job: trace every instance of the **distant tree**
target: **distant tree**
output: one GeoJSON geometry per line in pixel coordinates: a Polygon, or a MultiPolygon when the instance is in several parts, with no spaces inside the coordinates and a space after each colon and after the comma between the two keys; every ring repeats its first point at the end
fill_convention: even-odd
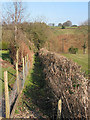
{"type": "Polygon", "coordinates": [[[61,22],[60,24],[59,22],[58,26],[62,26],[61,22]]]}
{"type": "Polygon", "coordinates": [[[52,22],[52,26],[55,26],[54,22],[53,24],[52,22]]]}
{"type": "Polygon", "coordinates": [[[67,21],[62,24],[65,26],[72,26],[72,22],[71,21],[67,21]]]}
{"type": "Polygon", "coordinates": [[[77,27],[77,25],[73,25],[70,27],[77,27]]]}
{"type": "Polygon", "coordinates": [[[83,49],[83,54],[87,53],[86,52],[86,47],[87,49],[86,43],[85,41],[83,47],[82,45],[83,49]]]}
{"type": "Polygon", "coordinates": [[[65,27],[66,26],[62,25],[62,29],[65,29],[65,27]]]}
{"type": "Polygon", "coordinates": [[[76,54],[78,52],[78,48],[75,48],[72,46],[68,49],[69,53],[74,54],[76,54]]]}
{"type": "Polygon", "coordinates": [[[88,25],[88,20],[85,21],[80,24],[81,25],[88,25]]]}
{"type": "Polygon", "coordinates": [[[26,25],[23,26],[27,34],[27,36],[32,43],[34,43],[35,49],[36,51],[41,49],[42,47],[46,47],[45,46],[46,41],[47,43],[48,37],[50,34],[49,35],[50,31],[49,33],[49,27],[44,23],[36,22],[34,23],[30,23],[26,28],[26,25]]]}
{"type": "Polygon", "coordinates": [[[54,23],[50,23],[47,25],[51,26],[55,26],[55,24],[54,23]]]}
{"type": "Polygon", "coordinates": [[[25,14],[25,9],[22,2],[11,2],[13,3],[9,3],[8,6],[7,6],[4,8],[3,9],[2,17],[3,23],[6,23],[9,27],[10,23],[13,27],[14,25],[13,33],[14,31],[14,37],[10,42],[10,46],[9,48],[11,59],[12,57],[15,62],[16,56],[15,56],[17,49],[19,49],[20,45],[20,44],[22,41],[21,42],[18,36],[20,36],[19,31],[19,25],[24,21],[28,19],[27,16],[27,14],[25,14]]]}

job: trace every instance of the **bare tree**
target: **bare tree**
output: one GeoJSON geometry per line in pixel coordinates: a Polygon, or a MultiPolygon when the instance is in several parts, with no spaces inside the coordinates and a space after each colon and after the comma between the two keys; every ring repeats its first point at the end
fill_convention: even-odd
{"type": "Polygon", "coordinates": [[[15,58],[13,58],[15,55],[16,54],[16,50],[19,49],[20,43],[21,42],[20,39],[19,40],[21,34],[20,33],[19,25],[26,20],[28,20],[29,16],[29,14],[27,14],[25,9],[27,9],[23,6],[23,2],[19,1],[21,2],[13,2],[7,3],[6,7],[4,7],[2,14],[3,12],[2,17],[2,21],[8,25],[12,24],[11,25],[15,28],[13,30],[15,37],[10,43],[10,52],[11,58],[12,58],[15,60],[15,58]]]}
{"type": "Polygon", "coordinates": [[[79,24],[81,25],[85,25],[83,26],[88,25],[88,20],[85,21],[81,23],[79,24]]]}
{"type": "Polygon", "coordinates": [[[15,22],[20,23],[26,20],[27,19],[29,18],[26,16],[29,16],[29,14],[26,14],[25,11],[26,7],[23,6],[23,2],[9,2],[11,3],[7,3],[7,4],[3,6],[2,16],[2,20],[8,24],[13,23],[17,23],[15,22]]]}
{"type": "Polygon", "coordinates": [[[17,38],[16,37],[17,29],[17,25],[21,23],[23,20],[24,22],[24,12],[25,8],[23,6],[22,2],[12,2],[14,3],[9,3],[8,7],[4,8],[4,11],[2,15],[2,19],[4,23],[9,24],[13,24],[15,27],[15,42],[17,38]]]}

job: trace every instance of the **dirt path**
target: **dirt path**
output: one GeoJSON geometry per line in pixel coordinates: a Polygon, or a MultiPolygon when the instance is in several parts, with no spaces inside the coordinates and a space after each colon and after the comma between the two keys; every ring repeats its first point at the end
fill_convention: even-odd
{"type": "MultiPolygon", "coordinates": [[[[17,105],[17,107],[14,114],[13,118],[32,118],[37,120],[38,118],[40,120],[45,119],[49,120],[48,116],[44,113],[43,112],[42,110],[41,112],[40,106],[39,106],[35,104],[39,102],[40,104],[41,102],[41,105],[44,105],[42,107],[45,105],[42,104],[42,99],[40,100],[39,101],[39,97],[42,98],[42,97],[38,95],[40,91],[39,92],[36,86],[34,89],[34,92],[31,88],[29,89],[28,90],[26,89],[30,86],[28,84],[30,83],[28,82],[27,86],[26,84],[24,91],[25,91],[26,91],[26,95],[25,93],[25,92],[22,92],[21,97],[20,95],[19,101],[17,105]],[[36,96],[33,100],[32,96],[33,94],[35,96],[36,96]],[[35,92],[36,91],[38,91],[38,93],[37,95],[35,92]],[[32,95],[31,95],[29,94],[28,93],[29,91],[32,95]],[[28,97],[27,94],[29,95],[28,97]],[[38,97],[38,100],[36,100],[37,99],[38,97]],[[36,101],[35,103],[35,99],[36,101]]],[[[37,67],[35,63],[34,63],[33,67],[31,67],[31,69],[34,68],[32,69],[36,69],[34,67],[37,67]]],[[[26,82],[27,81],[30,81],[30,78],[28,78],[28,80],[26,78],[26,82]]],[[[31,76],[31,71],[29,74],[29,77],[31,76]]],[[[39,68],[38,69],[40,69],[40,66],[38,66],[39,68]]],[[[34,76],[35,76],[35,75],[33,72],[34,76]]],[[[36,78],[35,79],[38,81],[36,78]]],[[[39,70],[35,70],[37,71],[39,70]]]]}

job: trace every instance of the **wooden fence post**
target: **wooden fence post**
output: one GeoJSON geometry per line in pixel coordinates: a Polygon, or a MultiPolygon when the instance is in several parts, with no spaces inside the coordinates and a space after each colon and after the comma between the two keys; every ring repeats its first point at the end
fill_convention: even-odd
{"type": "Polygon", "coordinates": [[[9,101],[9,97],[8,84],[8,75],[6,70],[4,73],[4,78],[5,90],[5,98],[6,110],[6,118],[9,118],[10,116],[10,108],[9,101]]]}
{"type": "Polygon", "coordinates": [[[28,62],[28,53],[27,56],[27,73],[28,71],[28,67],[29,69],[28,62]]]}
{"type": "Polygon", "coordinates": [[[57,120],[60,120],[61,116],[62,105],[62,101],[61,98],[58,102],[58,106],[57,115],[57,120]]]}
{"type": "Polygon", "coordinates": [[[16,56],[16,61],[18,64],[18,51],[17,49],[16,56]]]}
{"type": "Polygon", "coordinates": [[[25,79],[26,77],[26,55],[25,57],[25,79]]]}
{"type": "Polygon", "coordinates": [[[22,59],[23,61],[23,84],[24,86],[25,74],[25,69],[24,62],[24,58],[22,59]]]}
{"type": "Polygon", "coordinates": [[[25,57],[25,66],[27,61],[26,59],[26,55],[25,57]]]}
{"type": "Polygon", "coordinates": [[[16,74],[17,86],[17,91],[19,95],[19,83],[18,70],[18,63],[16,61],[16,74]]]}
{"type": "Polygon", "coordinates": [[[27,55],[27,62],[28,60],[28,53],[27,55]]]}

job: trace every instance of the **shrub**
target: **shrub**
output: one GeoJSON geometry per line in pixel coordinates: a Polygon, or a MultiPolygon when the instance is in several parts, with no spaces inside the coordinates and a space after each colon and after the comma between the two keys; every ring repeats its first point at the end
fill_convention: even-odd
{"type": "Polygon", "coordinates": [[[78,52],[78,48],[74,48],[73,46],[68,49],[69,53],[74,54],[76,54],[78,52]]]}
{"type": "Polygon", "coordinates": [[[58,25],[59,27],[63,25],[61,24],[60,22],[58,25]]]}
{"type": "Polygon", "coordinates": [[[77,27],[77,25],[73,25],[70,27],[77,27]]]}
{"type": "Polygon", "coordinates": [[[65,29],[65,27],[66,26],[62,25],[62,29],[65,29]]]}
{"type": "Polygon", "coordinates": [[[33,43],[34,43],[35,49],[38,50],[46,46],[45,45],[45,44],[48,39],[50,35],[50,28],[44,23],[38,22],[34,22],[36,23],[32,23],[28,24],[28,25],[26,29],[24,25],[21,27],[25,28],[25,31],[29,40],[33,43]]]}
{"type": "Polygon", "coordinates": [[[9,43],[4,41],[2,41],[2,44],[0,41],[0,49],[5,50],[7,50],[9,47],[9,43]]]}
{"type": "Polygon", "coordinates": [[[83,47],[82,45],[83,49],[86,49],[87,48],[86,43],[85,41],[83,47]]]}

